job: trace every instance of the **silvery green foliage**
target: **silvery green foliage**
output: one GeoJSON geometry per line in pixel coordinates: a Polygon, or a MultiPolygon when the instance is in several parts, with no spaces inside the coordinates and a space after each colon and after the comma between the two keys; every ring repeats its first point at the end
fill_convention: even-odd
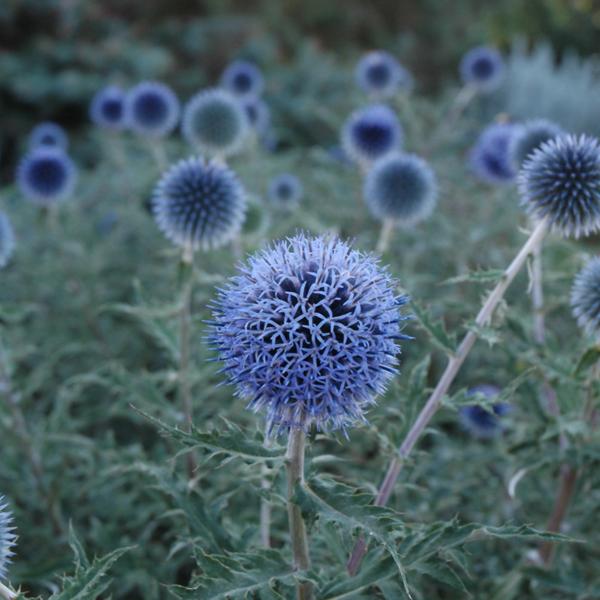
{"type": "Polygon", "coordinates": [[[8,567],[14,555],[14,549],[16,542],[15,530],[12,524],[13,519],[7,503],[4,497],[0,495],[0,581],[6,578],[8,567]]]}
{"type": "Polygon", "coordinates": [[[68,147],[68,137],[63,127],[53,122],[47,121],[39,124],[34,127],[29,136],[28,142],[29,150],[34,150],[40,146],[54,148],[61,150],[66,151],[68,147]]]}
{"type": "Polygon", "coordinates": [[[10,260],[14,251],[15,243],[15,239],[12,226],[8,217],[4,212],[0,211],[0,269],[4,268],[10,260]]]}
{"type": "Polygon", "coordinates": [[[416,223],[428,217],[432,212],[436,204],[438,188],[435,176],[431,168],[425,160],[413,154],[393,153],[375,162],[365,178],[363,193],[366,202],[372,214],[380,220],[389,219],[408,225],[416,223]]]}
{"type": "Polygon", "coordinates": [[[571,292],[571,305],[573,313],[580,327],[584,329],[591,335],[597,338],[600,334],[600,257],[594,257],[588,261],[584,268],[576,275],[571,292]]]}

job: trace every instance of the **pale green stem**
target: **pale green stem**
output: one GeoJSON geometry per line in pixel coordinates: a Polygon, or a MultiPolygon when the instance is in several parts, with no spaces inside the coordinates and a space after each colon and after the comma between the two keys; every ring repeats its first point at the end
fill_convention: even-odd
{"type": "Polygon", "coordinates": [[[6,586],[0,581],[0,597],[6,600],[13,600],[17,598],[18,594],[14,592],[6,586]]]}
{"type": "Polygon", "coordinates": [[[395,228],[395,224],[394,220],[390,219],[384,219],[382,225],[379,238],[377,243],[376,250],[379,254],[383,254],[388,250],[392,237],[395,228]]]}

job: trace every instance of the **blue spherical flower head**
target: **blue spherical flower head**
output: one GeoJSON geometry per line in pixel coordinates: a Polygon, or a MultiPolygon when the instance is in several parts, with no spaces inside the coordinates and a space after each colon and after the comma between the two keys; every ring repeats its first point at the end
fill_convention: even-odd
{"type": "Polygon", "coordinates": [[[239,231],[244,220],[246,208],[246,195],[236,175],[231,169],[219,164],[205,161],[199,157],[180,161],[170,168],[162,177],[157,185],[153,198],[153,214],[160,230],[174,243],[189,251],[214,249],[222,246],[233,238],[239,231]]]}
{"type": "Polygon", "coordinates": [[[221,86],[233,94],[238,97],[245,97],[258,96],[262,93],[264,86],[264,79],[260,70],[254,63],[243,60],[236,60],[229,65],[222,74],[221,81],[221,86]]]}
{"type": "Polygon", "coordinates": [[[573,313],[580,327],[584,329],[592,336],[599,338],[600,332],[600,257],[596,257],[588,261],[588,262],[575,278],[571,293],[571,305],[573,313]]]}
{"type": "Polygon", "coordinates": [[[17,183],[24,196],[35,203],[46,206],[65,199],[71,195],[76,181],[76,169],[69,156],[60,150],[44,147],[38,147],[23,158],[17,169],[17,183]]]}
{"type": "Polygon", "coordinates": [[[437,185],[435,176],[432,170],[424,160],[414,154],[393,153],[377,161],[367,175],[364,184],[364,194],[365,200],[373,216],[381,220],[387,219],[400,222],[404,224],[413,224],[422,220],[429,216],[435,207],[437,196],[437,185]]]}
{"type": "Polygon", "coordinates": [[[6,576],[8,567],[14,555],[14,547],[16,543],[16,537],[12,523],[12,515],[3,496],[0,496],[0,580],[4,580],[6,576]]]}
{"type": "Polygon", "coordinates": [[[256,133],[260,135],[264,134],[269,128],[271,121],[270,109],[266,102],[262,99],[257,97],[251,96],[242,100],[242,106],[245,112],[249,124],[256,133]]]}
{"type": "MultiPolygon", "coordinates": [[[[462,407],[460,411],[460,418],[463,425],[473,436],[480,438],[491,438],[500,434],[504,429],[501,418],[509,413],[512,409],[511,405],[507,403],[494,403],[491,407],[491,411],[485,409],[481,406],[476,404],[462,407]]],[[[500,389],[492,385],[485,384],[473,387],[469,390],[468,395],[473,396],[477,394],[481,394],[488,399],[492,399],[496,397],[500,394],[500,389]]]]}
{"type": "Polygon", "coordinates": [[[179,101],[173,91],[165,84],[153,82],[143,82],[132,88],[126,96],[126,113],[125,119],[129,126],[137,133],[144,136],[155,138],[164,137],[171,133],[178,123],[180,111],[179,101]]]}
{"type": "Polygon", "coordinates": [[[303,191],[303,187],[300,181],[295,175],[284,173],[273,178],[269,184],[268,192],[268,196],[272,203],[283,208],[292,208],[298,205],[302,197],[303,191]]]}
{"type": "Polygon", "coordinates": [[[98,91],[92,100],[90,107],[90,117],[93,123],[100,127],[114,131],[120,131],[126,128],[126,94],[121,88],[114,86],[109,86],[98,91]]]}
{"type": "Polygon", "coordinates": [[[0,269],[4,268],[10,260],[14,250],[15,240],[13,230],[10,221],[5,213],[0,211],[0,269]]]}
{"type": "Polygon", "coordinates": [[[357,64],[355,72],[355,76],[356,82],[359,88],[368,93],[383,98],[393,96],[400,89],[410,89],[412,86],[412,78],[410,74],[390,53],[383,51],[373,51],[364,55],[357,64]]]}
{"type": "Polygon", "coordinates": [[[188,142],[200,151],[211,155],[223,157],[233,154],[239,150],[245,141],[249,130],[247,117],[241,104],[232,94],[224,90],[214,89],[201,92],[192,98],[185,107],[183,118],[183,133],[188,142]]]}
{"type": "Polygon", "coordinates": [[[579,136],[567,135],[556,138],[545,143],[525,162],[519,176],[519,186],[522,207],[536,220],[548,219],[550,226],[566,237],[578,237],[592,234],[600,229],[600,144],[597,139],[584,135],[579,136]]]}
{"type": "Polygon", "coordinates": [[[34,127],[29,136],[28,145],[29,149],[33,150],[41,146],[59,149],[65,151],[68,146],[68,138],[66,133],[61,126],[53,122],[43,122],[34,127]]]}
{"type": "Polygon", "coordinates": [[[471,167],[476,176],[487,183],[496,184],[507,184],[513,182],[517,173],[511,161],[510,150],[513,138],[518,132],[521,127],[508,123],[492,124],[484,129],[471,151],[469,159],[471,167]]]}
{"type": "Polygon", "coordinates": [[[277,243],[254,256],[228,286],[220,290],[214,309],[212,340],[231,382],[236,385],[238,395],[250,399],[249,409],[267,411],[267,431],[316,426],[319,430],[345,429],[357,421],[365,421],[365,411],[385,389],[397,370],[400,348],[398,341],[407,337],[401,334],[401,322],[407,318],[398,312],[407,299],[394,294],[395,283],[374,257],[356,251],[340,239],[312,238],[300,235],[277,243]]]}
{"type": "Polygon", "coordinates": [[[511,141],[509,152],[512,164],[515,169],[519,170],[527,158],[531,155],[546,142],[565,134],[564,130],[554,123],[545,119],[536,119],[524,123],[513,137],[511,141]]]}
{"type": "Polygon", "coordinates": [[[496,49],[484,46],[480,46],[469,50],[463,57],[459,67],[461,78],[464,84],[474,86],[479,90],[485,92],[491,92],[497,89],[502,82],[505,69],[503,59],[501,55],[496,49]]]}
{"type": "Polygon", "coordinates": [[[376,104],[368,106],[353,113],[343,126],[342,135],[342,145],[347,154],[354,160],[363,164],[368,164],[399,148],[402,142],[403,134],[401,126],[394,112],[388,106],[376,104]]]}

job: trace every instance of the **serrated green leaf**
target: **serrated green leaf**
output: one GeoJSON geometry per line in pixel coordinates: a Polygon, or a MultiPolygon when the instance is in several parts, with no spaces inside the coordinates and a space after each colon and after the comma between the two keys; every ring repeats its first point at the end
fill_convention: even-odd
{"type": "Polygon", "coordinates": [[[442,281],[440,285],[451,285],[459,283],[471,282],[476,283],[495,283],[499,281],[504,274],[504,271],[500,269],[491,269],[487,270],[481,270],[471,271],[465,274],[450,278],[442,281]]]}
{"type": "Polygon", "coordinates": [[[579,376],[592,367],[600,362],[600,346],[592,346],[594,347],[587,348],[583,354],[579,359],[574,370],[574,375],[579,376]]]}
{"type": "Polygon", "coordinates": [[[449,355],[453,355],[455,351],[456,345],[455,340],[447,333],[443,324],[441,321],[435,321],[428,311],[420,306],[415,302],[411,302],[411,308],[417,319],[420,325],[427,333],[436,347],[437,347],[449,355]]]}

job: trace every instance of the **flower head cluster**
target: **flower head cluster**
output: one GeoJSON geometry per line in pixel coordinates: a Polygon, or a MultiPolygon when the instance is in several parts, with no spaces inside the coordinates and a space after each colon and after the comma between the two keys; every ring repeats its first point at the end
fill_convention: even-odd
{"type": "Polygon", "coordinates": [[[422,220],[431,214],[435,205],[437,197],[437,185],[435,175],[427,163],[419,157],[413,154],[393,153],[377,161],[367,175],[364,184],[364,194],[365,200],[373,216],[381,220],[389,219],[407,224],[415,223],[422,220]]]}
{"type": "Polygon", "coordinates": [[[571,305],[573,313],[580,327],[586,330],[592,336],[598,337],[600,333],[600,257],[596,257],[588,261],[588,262],[575,278],[571,293],[571,305]]]}
{"type": "Polygon", "coordinates": [[[527,158],[544,143],[565,133],[558,125],[545,119],[536,119],[524,123],[513,137],[510,146],[509,152],[512,163],[515,169],[519,170],[527,158]]]}
{"type": "Polygon", "coordinates": [[[220,290],[215,306],[212,339],[230,381],[236,385],[238,395],[250,399],[249,408],[256,410],[266,409],[268,429],[309,428],[313,423],[321,430],[345,428],[357,421],[365,421],[364,412],[384,390],[398,368],[399,340],[407,338],[401,332],[401,321],[407,318],[398,312],[407,299],[394,294],[395,283],[372,256],[360,253],[338,239],[311,238],[300,235],[277,243],[254,256],[228,286],[220,290]]]}
{"type": "Polygon", "coordinates": [[[229,65],[222,74],[221,81],[221,86],[236,96],[243,97],[259,96],[262,92],[264,85],[264,79],[260,70],[254,63],[244,60],[236,60],[229,65]]]}
{"type": "Polygon", "coordinates": [[[513,182],[517,173],[513,166],[510,155],[510,150],[513,138],[519,130],[519,126],[505,123],[490,125],[483,130],[471,151],[469,159],[471,167],[476,176],[487,183],[496,184],[504,184],[513,182]]]}
{"type": "Polygon", "coordinates": [[[235,173],[227,167],[198,158],[191,158],[177,163],[164,174],[157,185],[153,198],[153,214],[160,230],[175,244],[192,250],[217,248],[231,240],[240,229],[244,219],[246,208],[246,198],[245,193],[235,173]]]}
{"type": "Polygon", "coordinates": [[[213,89],[199,93],[190,100],[184,110],[182,127],[184,136],[190,144],[200,151],[212,155],[227,156],[237,152],[245,141],[248,130],[248,120],[240,102],[229,91],[218,89],[213,89]]]}
{"type": "Polygon", "coordinates": [[[13,230],[10,222],[6,214],[0,211],[0,269],[4,268],[8,263],[14,251],[15,241],[13,230]]]}
{"type": "Polygon", "coordinates": [[[180,105],[175,93],[165,84],[154,82],[142,82],[131,89],[126,96],[125,109],[125,119],[128,125],[139,135],[155,138],[165,137],[174,130],[179,120],[180,105]]]}
{"type": "Polygon", "coordinates": [[[126,100],[126,94],[122,89],[116,86],[107,86],[96,93],[90,105],[90,117],[93,123],[100,127],[114,131],[120,131],[126,128],[126,110],[125,106],[126,100]]]}
{"type": "Polygon", "coordinates": [[[600,230],[600,144],[596,138],[585,136],[565,135],[546,142],[525,161],[519,176],[519,185],[522,205],[529,214],[536,219],[547,218],[551,226],[566,237],[577,237],[590,234],[600,230]]]}
{"type": "Polygon", "coordinates": [[[303,191],[303,186],[299,179],[293,174],[284,173],[273,178],[269,184],[268,191],[268,197],[275,205],[286,208],[296,207],[299,203],[302,197],[303,191]]]}
{"type": "Polygon", "coordinates": [[[473,86],[484,92],[491,92],[497,89],[502,82],[505,69],[503,59],[501,55],[496,49],[484,46],[471,48],[462,58],[459,69],[462,80],[464,84],[473,86]]]}
{"type": "Polygon", "coordinates": [[[0,495],[0,580],[5,579],[8,567],[14,554],[14,548],[16,541],[16,537],[12,523],[12,515],[3,496],[0,495]]]}
{"type": "Polygon", "coordinates": [[[342,145],[347,154],[354,160],[360,163],[370,163],[399,148],[403,139],[403,132],[400,124],[395,114],[389,107],[379,104],[374,104],[358,110],[351,114],[342,129],[342,145]]]}
{"type": "Polygon", "coordinates": [[[53,122],[43,122],[34,127],[29,136],[28,143],[29,150],[34,150],[40,146],[54,148],[61,150],[66,151],[68,147],[68,137],[64,129],[59,125],[53,122]]]}
{"type": "Polygon", "coordinates": [[[413,84],[412,76],[390,53],[383,51],[373,51],[364,55],[357,64],[355,71],[355,79],[359,88],[368,93],[380,98],[392,97],[400,89],[410,89],[413,84]]]}
{"type": "MultiPolygon", "coordinates": [[[[491,410],[487,410],[479,405],[475,404],[462,407],[460,411],[460,418],[463,425],[474,437],[483,438],[491,438],[500,434],[503,430],[501,418],[509,413],[512,409],[511,405],[507,403],[495,403],[491,406],[491,410]]],[[[489,400],[493,399],[500,394],[500,389],[493,385],[483,384],[470,389],[467,395],[474,396],[478,394],[482,395],[489,400]]]]}
{"type": "Polygon", "coordinates": [[[42,205],[48,205],[65,199],[70,196],[74,188],[76,180],[76,169],[69,156],[60,150],[46,147],[39,147],[26,155],[21,161],[17,169],[17,183],[24,196],[36,203],[42,205]]]}

